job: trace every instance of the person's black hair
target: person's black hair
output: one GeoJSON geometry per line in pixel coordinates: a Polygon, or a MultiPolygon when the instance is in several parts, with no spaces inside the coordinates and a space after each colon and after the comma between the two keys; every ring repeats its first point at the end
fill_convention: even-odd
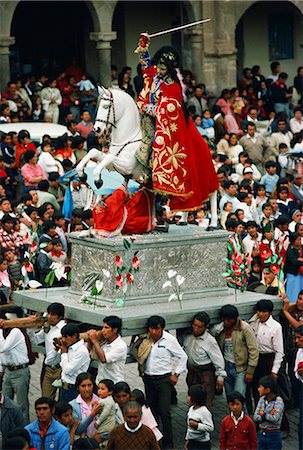
{"type": "Polygon", "coordinates": [[[56,236],[54,237],[53,237],[51,241],[53,246],[54,245],[61,244],[62,246],[62,242],[60,238],[61,237],[56,236]]]}
{"type": "Polygon", "coordinates": [[[288,78],[288,74],[285,72],[281,72],[278,77],[279,78],[283,79],[287,79],[288,78]]]}
{"type": "Polygon", "coordinates": [[[54,221],[52,220],[46,220],[43,224],[43,229],[44,233],[46,233],[51,229],[55,228],[56,227],[54,221]]]}
{"type": "MultiPolygon", "coordinates": [[[[229,229],[235,229],[238,225],[239,223],[237,219],[229,218],[226,221],[226,227],[227,231],[229,229]]],[[[230,213],[233,214],[235,213],[230,213]]]]}
{"type": "Polygon", "coordinates": [[[217,174],[218,176],[218,174],[222,174],[223,173],[226,177],[227,175],[227,174],[224,168],[222,168],[222,166],[218,169],[217,174]]]}
{"type": "Polygon", "coordinates": [[[295,232],[297,232],[300,226],[303,225],[301,222],[297,222],[299,223],[296,223],[295,228],[295,232]]]}
{"type": "Polygon", "coordinates": [[[64,401],[60,401],[56,403],[55,407],[55,411],[54,416],[55,414],[56,418],[61,419],[62,415],[66,413],[67,411],[72,410],[73,412],[73,409],[71,405],[68,402],[64,401]]]}
{"type": "Polygon", "coordinates": [[[118,67],[116,65],[112,64],[111,66],[111,70],[113,70],[118,71],[118,67]]]}
{"type": "Polygon", "coordinates": [[[22,437],[30,446],[30,436],[29,431],[24,428],[20,427],[17,427],[7,433],[7,436],[6,434],[7,439],[11,439],[15,437],[22,437]]]}
{"type": "Polygon", "coordinates": [[[63,319],[64,317],[65,312],[65,308],[63,304],[62,303],[54,302],[50,304],[49,304],[47,308],[47,313],[50,313],[56,315],[61,318],[63,319]]]}
{"type": "Polygon", "coordinates": [[[0,200],[0,205],[2,205],[2,203],[6,201],[11,201],[6,197],[2,197],[0,200]]]}
{"type": "Polygon", "coordinates": [[[143,391],[139,389],[135,389],[131,391],[131,397],[133,397],[137,403],[138,403],[142,406],[146,406],[147,407],[149,406],[146,399],[145,395],[143,391]]]}
{"type": "Polygon", "coordinates": [[[289,240],[292,245],[300,236],[299,233],[295,232],[293,233],[289,233],[289,240]]]}
{"type": "Polygon", "coordinates": [[[93,218],[93,214],[92,210],[88,209],[82,212],[82,219],[83,221],[93,218]]]}
{"type": "Polygon", "coordinates": [[[258,226],[256,222],[254,221],[247,221],[246,224],[246,229],[250,228],[248,227],[253,227],[257,228],[258,226]]]}
{"type": "Polygon", "coordinates": [[[45,146],[50,145],[51,145],[51,143],[47,141],[45,143],[44,141],[41,145],[41,150],[43,151],[45,147],[45,146]]]}
{"type": "Polygon", "coordinates": [[[280,66],[280,62],[276,61],[275,61],[271,63],[270,66],[272,72],[277,69],[278,66],[280,66]]]}
{"type": "MultiPolygon", "coordinates": [[[[295,333],[300,334],[302,337],[303,335],[303,325],[301,325],[299,326],[294,329],[295,333]]],[[[301,292],[302,292],[303,295],[303,292],[301,290],[299,294],[300,296],[301,292]]]]}
{"type": "Polygon", "coordinates": [[[50,172],[49,175],[49,182],[57,181],[59,177],[59,173],[57,172],[50,172]]]}
{"type": "Polygon", "coordinates": [[[63,327],[61,331],[61,334],[63,337],[72,336],[76,334],[78,339],[79,337],[80,331],[78,325],[74,323],[69,323],[63,327]]]}
{"type": "Polygon", "coordinates": [[[67,122],[66,125],[67,128],[70,129],[71,125],[77,125],[77,122],[75,120],[71,120],[67,122]]]}
{"type": "Polygon", "coordinates": [[[65,169],[69,167],[72,167],[73,165],[72,161],[67,158],[65,159],[61,162],[62,167],[65,169]]]}
{"type": "Polygon", "coordinates": [[[147,323],[147,328],[149,328],[156,329],[159,324],[161,328],[164,329],[166,324],[165,320],[163,317],[156,315],[152,315],[154,316],[149,317],[147,323]]]}
{"type": "Polygon", "coordinates": [[[258,184],[257,189],[257,191],[262,188],[263,189],[265,189],[265,185],[263,184],[258,184]]]}
{"type": "MultiPolygon", "coordinates": [[[[291,219],[285,214],[280,214],[282,215],[278,216],[275,222],[276,225],[285,225],[290,223],[291,221],[291,219]]],[[[280,190],[281,193],[283,189],[282,187],[282,190],[280,190]]]]}
{"type": "Polygon", "coordinates": [[[193,318],[193,323],[194,321],[194,320],[198,320],[200,322],[204,323],[206,327],[207,326],[208,326],[210,322],[210,318],[208,314],[207,313],[203,311],[204,312],[200,312],[196,313],[194,317],[193,318]]]}
{"type": "Polygon", "coordinates": [[[224,190],[228,189],[232,186],[237,185],[237,183],[231,180],[226,180],[224,183],[223,188],[224,186],[224,190]]]}
{"type": "Polygon", "coordinates": [[[55,404],[55,401],[50,398],[43,396],[36,400],[34,404],[35,408],[40,405],[43,404],[47,404],[52,410],[55,404]]]}
{"type": "Polygon", "coordinates": [[[237,308],[233,305],[227,304],[229,305],[224,305],[220,310],[220,316],[223,320],[224,318],[231,319],[236,319],[239,317],[239,313],[237,308]]]}
{"type": "Polygon", "coordinates": [[[49,186],[49,181],[47,180],[41,180],[38,184],[38,190],[40,190],[46,192],[48,191],[50,184],[49,186]]]}
{"type": "Polygon", "coordinates": [[[193,403],[199,406],[205,406],[206,401],[207,397],[207,392],[206,392],[201,384],[197,384],[189,387],[188,394],[190,396],[193,403]]]}
{"type": "Polygon", "coordinates": [[[262,299],[258,301],[256,305],[256,310],[262,312],[270,312],[270,314],[273,310],[273,302],[270,300],[266,299],[262,299]]]}
{"type": "MultiPolygon", "coordinates": [[[[247,192],[239,192],[237,197],[240,202],[243,202],[249,195],[249,193],[247,192]]],[[[240,209],[241,211],[241,208],[240,209]]]]}
{"type": "Polygon", "coordinates": [[[28,443],[24,438],[20,436],[15,436],[17,437],[12,437],[11,439],[7,439],[4,443],[3,450],[23,450],[26,445],[28,443]]]}
{"type": "Polygon", "coordinates": [[[287,144],[283,143],[280,143],[278,149],[279,147],[279,150],[284,148],[288,148],[287,144]]]}
{"type": "Polygon", "coordinates": [[[237,391],[234,391],[227,395],[227,402],[230,403],[234,403],[237,399],[243,406],[246,402],[246,400],[245,398],[242,394],[237,391]]]}
{"type": "Polygon", "coordinates": [[[272,393],[276,395],[279,393],[279,387],[277,382],[270,374],[259,379],[259,385],[262,385],[265,389],[268,388],[269,388],[272,393]]]}
{"type": "Polygon", "coordinates": [[[263,204],[262,207],[262,211],[264,211],[264,209],[269,207],[272,208],[272,205],[268,202],[267,202],[263,204]]]}
{"type": "Polygon", "coordinates": [[[85,138],[82,136],[76,136],[72,138],[72,146],[71,144],[72,149],[76,149],[80,144],[85,142],[85,138]]]}
{"type": "Polygon", "coordinates": [[[271,167],[277,167],[276,162],[274,161],[266,161],[265,165],[265,169],[267,169],[271,167]]]}
{"type": "Polygon", "coordinates": [[[18,134],[18,142],[21,143],[21,141],[28,137],[30,137],[29,132],[26,130],[20,130],[20,132],[18,134]]]}
{"type": "Polygon", "coordinates": [[[98,386],[101,383],[105,385],[109,391],[113,392],[115,383],[112,380],[108,379],[103,379],[98,382],[98,386]]]}
{"type": "Polygon", "coordinates": [[[82,218],[82,210],[79,208],[74,208],[72,211],[72,217],[82,218]]]}
{"type": "Polygon", "coordinates": [[[14,219],[10,214],[6,214],[2,217],[1,222],[1,224],[5,224],[9,222],[13,222],[14,224],[14,219]]]}
{"type": "Polygon", "coordinates": [[[60,211],[55,211],[52,217],[53,222],[54,221],[59,220],[65,217],[64,216],[60,211]]]}
{"type": "Polygon", "coordinates": [[[20,201],[21,203],[25,203],[27,201],[32,201],[32,195],[28,193],[25,194],[24,194],[20,197],[20,201]]]}
{"type": "MultiPolygon", "coordinates": [[[[88,379],[92,381],[93,385],[94,383],[94,379],[91,373],[89,372],[83,372],[79,374],[78,375],[76,378],[75,385],[76,389],[78,389],[81,383],[86,380],[88,379]]],[[[73,334],[67,334],[70,336],[76,333],[71,333],[73,334]]],[[[72,325],[74,324],[69,324],[65,326],[72,325]]],[[[63,330],[65,327],[62,328],[62,329],[63,330]]],[[[63,332],[62,335],[63,337],[63,332]]]]}
{"type": "Polygon", "coordinates": [[[122,327],[122,319],[117,316],[113,315],[109,316],[107,316],[103,319],[103,323],[105,323],[111,327],[113,329],[117,328],[118,335],[121,331],[122,327]]]}
{"type": "Polygon", "coordinates": [[[129,384],[126,382],[122,381],[117,383],[114,385],[113,393],[113,396],[117,395],[120,392],[124,392],[128,394],[132,393],[131,392],[129,384]]]}
{"type": "Polygon", "coordinates": [[[36,154],[37,153],[33,150],[26,150],[23,155],[23,156],[25,163],[29,163],[29,162],[36,154]]]}
{"type": "Polygon", "coordinates": [[[85,437],[75,440],[73,445],[72,450],[98,450],[99,448],[99,442],[94,439],[95,438],[88,437],[85,437]]]}

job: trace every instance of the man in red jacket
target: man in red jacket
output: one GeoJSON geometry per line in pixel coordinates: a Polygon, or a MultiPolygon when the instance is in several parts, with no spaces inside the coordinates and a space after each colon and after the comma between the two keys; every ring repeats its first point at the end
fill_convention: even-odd
{"type": "Polygon", "coordinates": [[[258,446],[258,442],[257,435],[254,423],[249,416],[244,413],[243,408],[245,403],[245,399],[243,395],[236,391],[227,396],[228,406],[230,410],[230,414],[223,419],[220,430],[220,450],[226,450],[230,449],[237,450],[257,450],[258,446]]]}

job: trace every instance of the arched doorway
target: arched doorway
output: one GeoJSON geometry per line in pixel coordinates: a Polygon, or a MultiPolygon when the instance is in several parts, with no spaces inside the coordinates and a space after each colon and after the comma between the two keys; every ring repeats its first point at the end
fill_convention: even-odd
{"type": "Polygon", "coordinates": [[[91,61],[96,61],[95,44],[89,40],[89,32],[94,31],[91,14],[85,2],[54,1],[34,2],[29,2],[19,2],[14,13],[11,28],[11,35],[15,37],[15,44],[11,47],[13,57],[12,62],[18,62],[21,73],[45,71],[52,75],[60,68],[67,66],[74,56],[80,66],[92,73],[91,61]]]}
{"type": "Polygon", "coordinates": [[[270,75],[270,62],[277,60],[281,63],[282,70],[288,72],[290,76],[295,76],[297,67],[302,64],[303,52],[301,44],[303,36],[302,27],[302,13],[292,2],[284,1],[274,3],[270,1],[258,1],[248,8],[239,20],[235,32],[236,45],[238,52],[238,67],[240,76],[244,67],[251,67],[256,64],[260,65],[263,70],[265,76],[270,75]]]}

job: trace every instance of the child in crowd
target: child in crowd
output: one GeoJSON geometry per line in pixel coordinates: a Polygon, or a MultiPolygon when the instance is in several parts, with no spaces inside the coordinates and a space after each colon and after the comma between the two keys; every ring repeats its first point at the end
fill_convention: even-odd
{"type": "Polygon", "coordinates": [[[80,419],[74,419],[73,416],[73,410],[72,406],[68,403],[64,401],[58,401],[60,402],[56,403],[54,415],[57,421],[69,429],[70,433],[70,444],[73,445],[75,440],[79,437],[77,436],[76,435],[76,430],[78,426],[80,423],[80,419]]]}
{"type": "Polygon", "coordinates": [[[248,280],[248,286],[253,283],[257,282],[257,283],[261,281],[261,262],[259,258],[254,258],[251,264],[251,271],[248,280]]]}
{"type": "Polygon", "coordinates": [[[262,208],[263,204],[267,202],[268,198],[266,194],[265,187],[264,185],[260,184],[259,184],[257,188],[256,203],[257,210],[260,218],[262,214],[262,208]]]}
{"type": "Polygon", "coordinates": [[[260,398],[253,417],[254,421],[259,424],[258,439],[258,449],[261,450],[270,449],[281,450],[282,446],[281,433],[280,428],[284,410],[284,403],[282,399],[278,394],[278,385],[276,380],[270,375],[262,377],[259,381],[259,386],[258,390],[260,398]]]}
{"type": "Polygon", "coordinates": [[[207,137],[210,139],[214,139],[215,134],[214,127],[214,121],[211,116],[211,112],[209,110],[205,110],[203,113],[202,120],[202,127],[206,132],[207,137]]]}
{"type": "Polygon", "coordinates": [[[265,164],[265,168],[267,173],[262,177],[260,183],[264,185],[265,189],[268,194],[272,194],[273,190],[274,190],[279,179],[279,177],[276,173],[277,169],[277,164],[273,161],[267,161],[265,164]]]}
{"type": "Polygon", "coordinates": [[[102,410],[100,414],[96,416],[95,421],[95,426],[96,432],[92,437],[101,442],[108,439],[110,433],[115,426],[116,422],[116,411],[115,402],[112,396],[114,387],[114,384],[112,380],[104,379],[99,382],[98,387],[98,395],[102,406],[102,410]]]}
{"type": "Polygon", "coordinates": [[[150,408],[147,403],[144,393],[140,390],[138,389],[134,389],[131,393],[131,400],[135,401],[141,405],[142,409],[142,413],[141,422],[152,430],[155,436],[157,441],[161,440],[163,436],[158,427],[158,425],[154,417],[150,408]]]}
{"type": "Polygon", "coordinates": [[[4,257],[7,262],[8,266],[7,270],[8,272],[11,283],[13,290],[14,290],[21,287],[23,282],[22,269],[22,265],[18,259],[16,257],[12,249],[11,248],[7,248],[2,251],[4,257]]]}
{"type": "Polygon", "coordinates": [[[214,426],[211,413],[205,405],[206,399],[206,392],[201,385],[194,385],[189,388],[188,395],[188,403],[190,406],[187,417],[187,429],[185,447],[186,449],[190,450],[211,449],[211,437],[210,433],[214,430],[214,426]]]}
{"type": "Polygon", "coordinates": [[[39,282],[44,286],[46,286],[45,279],[46,275],[49,273],[52,262],[49,256],[49,254],[51,251],[53,247],[52,241],[46,237],[40,239],[39,247],[39,251],[37,252],[36,267],[37,277],[39,282]]]}
{"type": "Polygon", "coordinates": [[[227,450],[231,449],[236,450],[257,450],[258,446],[258,442],[257,435],[254,423],[248,415],[244,413],[243,408],[245,404],[245,397],[240,393],[236,391],[227,396],[228,406],[231,413],[222,420],[220,431],[220,450],[227,450]]]}
{"type": "Polygon", "coordinates": [[[7,300],[8,303],[10,295],[10,294],[12,290],[11,285],[11,283],[7,269],[8,265],[7,261],[4,259],[3,255],[0,255],[0,289],[2,293],[7,300]]]}
{"type": "Polygon", "coordinates": [[[131,392],[128,383],[124,382],[119,382],[114,385],[113,394],[114,399],[116,403],[116,423],[117,425],[123,423],[124,423],[123,411],[123,407],[130,401],[130,396],[131,392]]]}
{"type": "Polygon", "coordinates": [[[206,135],[206,131],[203,129],[202,124],[202,119],[200,115],[194,115],[193,118],[193,120],[195,124],[197,129],[202,136],[206,135]]]}
{"type": "Polygon", "coordinates": [[[52,262],[60,263],[65,264],[67,261],[67,254],[62,249],[62,243],[59,237],[54,237],[52,240],[52,249],[49,253],[49,257],[52,262]]]}
{"type": "Polygon", "coordinates": [[[226,230],[226,226],[227,216],[232,212],[233,208],[233,206],[231,202],[227,201],[224,205],[220,220],[221,225],[224,230],[226,230]]]}

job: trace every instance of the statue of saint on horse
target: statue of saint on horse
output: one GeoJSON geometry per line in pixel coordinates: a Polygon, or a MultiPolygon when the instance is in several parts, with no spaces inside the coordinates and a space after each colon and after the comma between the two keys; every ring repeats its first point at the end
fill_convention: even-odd
{"type": "Polygon", "coordinates": [[[116,170],[127,178],[131,177],[144,184],[150,168],[152,185],[146,184],[153,192],[171,197],[170,206],[172,210],[185,212],[200,209],[206,199],[210,199],[212,216],[211,227],[217,227],[217,215],[216,192],[218,184],[209,149],[207,145],[197,130],[192,120],[187,114],[182,95],[182,89],[178,75],[179,60],[174,49],[165,47],[157,52],[152,65],[148,52],[149,42],[148,35],[142,34],[136,52],[139,53],[144,82],[144,86],[137,100],[137,106],[129,95],[118,89],[101,89],[94,130],[99,135],[111,129],[111,140],[108,153],[104,153],[96,149],[91,149],[77,166],[78,173],[82,174],[87,163],[92,158],[99,162],[94,171],[95,184],[98,188],[102,185],[101,174],[105,167],[116,170]],[[143,133],[140,127],[143,123],[143,133]]]}

